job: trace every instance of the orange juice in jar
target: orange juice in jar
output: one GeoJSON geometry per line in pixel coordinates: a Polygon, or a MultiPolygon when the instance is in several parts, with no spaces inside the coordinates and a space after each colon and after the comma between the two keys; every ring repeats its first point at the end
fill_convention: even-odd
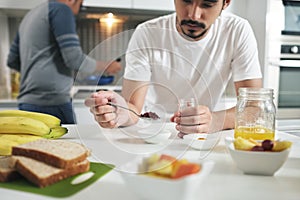
{"type": "Polygon", "coordinates": [[[240,88],[239,91],[238,102],[236,107],[235,124],[234,138],[241,137],[247,139],[251,138],[255,140],[263,140],[267,139],[274,140],[275,136],[275,119],[276,113],[275,106],[273,102],[273,90],[265,88],[240,88]]]}
{"type": "Polygon", "coordinates": [[[234,136],[235,138],[240,137],[247,139],[249,139],[251,138],[255,140],[263,140],[267,139],[274,140],[275,133],[274,130],[269,129],[264,127],[259,126],[256,126],[252,127],[239,127],[234,130],[234,136]]]}

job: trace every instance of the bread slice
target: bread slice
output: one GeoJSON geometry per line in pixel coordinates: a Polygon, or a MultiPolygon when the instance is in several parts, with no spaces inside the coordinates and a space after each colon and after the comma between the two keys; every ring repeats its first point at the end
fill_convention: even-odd
{"type": "Polygon", "coordinates": [[[0,160],[0,182],[6,182],[14,180],[20,177],[20,174],[15,170],[13,160],[12,161],[11,157],[1,157],[0,160]]]}
{"type": "Polygon", "coordinates": [[[52,140],[43,139],[39,140],[20,145],[12,147],[12,155],[18,155],[32,158],[46,163],[53,166],[60,168],[69,168],[76,164],[76,163],[84,161],[89,155],[89,150],[84,146],[78,143],[68,141],[56,140],[52,140]]]}
{"type": "Polygon", "coordinates": [[[41,188],[45,187],[52,184],[69,177],[74,175],[88,171],[90,166],[90,162],[87,160],[74,164],[72,167],[64,169],[55,167],[34,159],[22,156],[13,156],[14,159],[16,159],[15,167],[17,171],[29,181],[41,188]]]}

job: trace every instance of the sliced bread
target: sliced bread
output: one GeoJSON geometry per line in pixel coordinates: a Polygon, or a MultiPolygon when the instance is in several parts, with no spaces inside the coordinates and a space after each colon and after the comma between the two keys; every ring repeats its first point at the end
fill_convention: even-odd
{"type": "Polygon", "coordinates": [[[20,174],[15,170],[14,165],[14,160],[9,157],[1,157],[0,160],[0,182],[6,182],[14,180],[20,177],[20,174]]]}
{"type": "Polygon", "coordinates": [[[68,141],[56,140],[51,140],[43,139],[12,147],[12,155],[18,155],[32,158],[46,163],[53,166],[60,168],[69,168],[76,164],[85,160],[89,155],[89,150],[84,146],[78,143],[68,141]]]}
{"type": "Polygon", "coordinates": [[[69,168],[65,168],[65,169],[55,167],[34,159],[22,156],[14,156],[12,157],[16,160],[15,165],[16,170],[29,181],[41,188],[52,184],[69,177],[77,174],[85,172],[89,170],[90,164],[88,160],[84,160],[75,164],[69,168]]]}

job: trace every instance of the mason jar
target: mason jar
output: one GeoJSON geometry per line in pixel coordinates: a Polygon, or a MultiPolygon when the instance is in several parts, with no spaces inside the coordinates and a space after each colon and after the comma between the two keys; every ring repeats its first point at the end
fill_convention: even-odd
{"type": "Polygon", "coordinates": [[[239,88],[238,102],[237,102],[235,118],[235,125],[234,136],[235,138],[240,137],[247,139],[251,138],[255,140],[263,140],[267,139],[274,140],[275,134],[275,123],[276,111],[275,106],[273,100],[273,89],[263,88],[239,88]]]}

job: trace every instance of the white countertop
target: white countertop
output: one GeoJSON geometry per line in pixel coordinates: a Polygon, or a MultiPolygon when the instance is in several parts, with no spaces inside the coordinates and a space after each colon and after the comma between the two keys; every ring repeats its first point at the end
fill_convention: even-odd
{"type": "MultiPolygon", "coordinates": [[[[217,146],[211,151],[199,151],[186,148],[181,139],[175,137],[177,131],[173,130],[173,138],[168,145],[160,145],[146,144],[140,139],[134,137],[136,129],[132,128],[109,130],[111,129],[102,129],[97,125],[72,125],[68,126],[69,132],[63,139],[80,142],[88,146],[92,151],[91,160],[115,164],[116,168],[85,189],[68,198],[81,200],[95,199],[116,200],[137,200],[138,198],[126,187],[118,171],[119,166],[129,161],[138,155],[148,153],[168,153],[172,155],[182,155],[186,158],[191,159],[211,160],[215,162],[215,166],[212,172],[199,188],[196,199],[215,200],[236,200],[252,200],[257,198],[262,199],[283,200],[281,199],[294,200],[299,199],[300,195],[300,137],[295,136],[281,132],[277,132],[277,138],[286,139],[292,141],[293,145],[288,159],[279,171],[273,176],[262,176],[244,175],[234,164],[225,146],[224,141],[225,136],[233,136],[233,130],[220,132],[221,139],[217,146]]],[[[48,197],[22,192],[0,188],[1,200],[12,199],[16,200],[53,199],[48,197]]],[[[168,124],[169,127],[173,127],[173,124],[168,124]]]]}

